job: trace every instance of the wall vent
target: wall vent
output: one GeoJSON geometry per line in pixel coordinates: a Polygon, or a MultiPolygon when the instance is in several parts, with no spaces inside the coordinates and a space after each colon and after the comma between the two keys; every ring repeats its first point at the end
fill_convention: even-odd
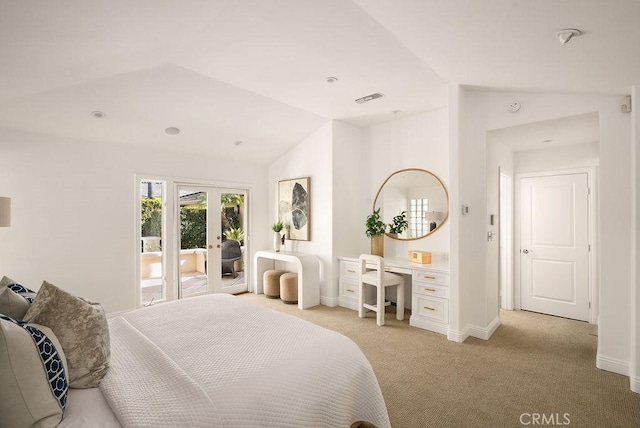
{"type": "Polygon", "coordinates": [[[365,103],[372,100],[383,97],[383,95],[379,93],[375,93],[368,95],[355,100],[356,103],[361,104],[365,103]]]}

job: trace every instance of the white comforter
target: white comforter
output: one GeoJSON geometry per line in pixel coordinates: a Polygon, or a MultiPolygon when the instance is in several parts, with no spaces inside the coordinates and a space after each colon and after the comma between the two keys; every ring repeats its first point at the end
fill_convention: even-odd
{"type": "Polygon", "coordinates": [[[378,383],[369,363],[357,346],[348,338],[295,317],[273,311],[230,295],[208,295],[137,310],[109,320],[111,335],[111,369],[99,386],[123,427],[348,427],[355,421],[367,421],[381,428],[390,426],[386,409],[378,383]]]}

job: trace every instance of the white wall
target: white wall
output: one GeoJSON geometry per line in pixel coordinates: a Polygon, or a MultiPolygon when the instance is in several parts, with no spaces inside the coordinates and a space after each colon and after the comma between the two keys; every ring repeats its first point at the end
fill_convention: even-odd
{"type": "MultiPolygon", "coordinates": [[[[334,294],[332,285],[333,271],[332,239],[333,233],[333,223],[332,219],[333,205],[332,147],[333,135],[333,122],[328,122],[268,167],[268,197],[269,203],[268,216],[269,226],[277,221],[277,191],[278,181],[303,177],[310,177],[310,218],[311,228],[309,241],[289,241],[287,245],[294,251],[314,254],[318,256],[320,261],[321,302],[326,299],[332,300],[334,294]]],[[[272,231],[268,228],[263,232],[271,238],[272,231]]]]}
{"type": "Polygon", "coordinates": [[[325,304],[338,305],[338,285],[339,273],[337,257],[348,256],[354,257],[369,251],[369,240],[365,234],[364,220],[370,211],[368,188],[368,178],[370,174],[367,150],[364,140],[363,130],[339,121],[334,121],[333,126],[333,257],[334,268],[333,289],[332,299],[327,299],[325,304]]]}
{"type": "Polygon", "coordinates": [[[453,126],[458,128],[459,144],[456,163],[459,169],[460,203],[470,205],[471,213],[461,219],[459,232],[460,260],[459,296],[461,328],[465,323],[487,329],[498,314],[497,301],[484,307],[474,303],[485,300],[485,296],[493,290],[494,284],[478,283],[478,278],[487,278],[487,258],[477,256],[487,252],[485,219],[487,211],[485,179],[479,181],[477,177],[486,177],[486,133],[490,130],[585,113],[598,112],[600,120],[600,203],[601,209],[599,226],[600,244],[600,313],[597,366],[610,370],[627,373],[629,368],[631,315],[629,305],[631,275],[631,201],[631,116],[620,112],[621,97],[611,96],[475,92],[461,88],[462,95],[458,95],[462,111],[453,126]],[[506,107],[517,99],[523,106],[517,114],[509,113],[506,107]]]}
{"type": "MultiPolygon", "coordinates": [[[[499,264],[500,246],[499,224],[504,220],[500,218],[500,170],[510,173],[513,178],[514,172],[514,154],[512,150],[505,145],[488,131],[487,137],[487,205],[486,221],[485,225],[487,232],[493,232],[494,236],[492,241],[487,241],[487,282],[489,291],[486,296],[486,305],[490,307],[499,297],[499,290],[500,286],[499,277],[500,262],[499,264]],[[494,215],[494,225],[490,224],[490,215],[494,215]]],[[[513,200],[513,194],[510,199],[513,200]]]]}
{"type": "Polygon", "coordinates": [[[630,377],[631,389],[635,392],[640,393],[640,316],[637,311],[640,311],[640,170],[640,103],[638,102],[640,95],[640,86],[634,86],[632,90],[632,129],[633,175],[633,186],[634,198],[633,217],[635,220],[633,227],[633,249],[632,253],[634,257],[632,273],[631,304],[630,310],[632,315],[631,340],[631,354],[630,377]]]}
{"type": "Polygon", "coordinates": [[[55,137],[0,130],[0,195],[12,197],[12,227],[0,229],[0,275],[7,275],[29,287],[38,289],[43,280],[48,280],[69,292],[103,304],[108,313],[135,308],[136,303],[135,252],[139,250],[139,240],[136,236],[134,214],[138,204],[134,197],[135,186],[134,173],[141,173],[245,184],[253,187],[252,251],[266,246],[269,233],[255,233],[269,229],[264,213],[267,209],[266,167],[203,157],[130,148],[123,146],[68,140],[55,137]]]}

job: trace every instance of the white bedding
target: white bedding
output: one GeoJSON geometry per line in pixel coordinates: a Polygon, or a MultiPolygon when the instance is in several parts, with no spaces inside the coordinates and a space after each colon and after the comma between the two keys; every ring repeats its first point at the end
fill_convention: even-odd
{"type": "Polygon", "coordinates": [[[99,387],[123,427],[211,427],[215,426],[234,427],[349,427],[354,421],[367,421],[381,428],[390,426],[386,408],[375,376],[370,365],[358,347],[348,338],[295,317],[277,312],[229,295],[209,295],[155,306],[131,312],[109,320],[111,336],[111,368],[99,387]]]}

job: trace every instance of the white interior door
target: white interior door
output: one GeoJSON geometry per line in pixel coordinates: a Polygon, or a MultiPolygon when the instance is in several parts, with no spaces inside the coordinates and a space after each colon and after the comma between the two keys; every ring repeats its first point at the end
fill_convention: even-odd
{"type": "Polygon", "coordinates": [[[588,179],[587,172],[569,174],[522,178],[520,182],[521,190],[521,247],[520,251],[521,281],[521,309],[528,310],[585,321],[589,321],[589,264],[588,179]]]}

